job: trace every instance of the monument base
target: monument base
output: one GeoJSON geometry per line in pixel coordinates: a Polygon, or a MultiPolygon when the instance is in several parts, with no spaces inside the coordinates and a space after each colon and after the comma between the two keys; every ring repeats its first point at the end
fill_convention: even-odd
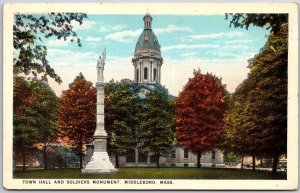
{"type": "Polygon", "coordinates": [[[82,173],[97,173],[95,174],[116,173],[117,171],[116,167],[115,169],[114,167],[110,160],[108,155],[107,152],[94,152],[92,157],[90,161],[85,167],[86,168],[82,169],[82,173]]]}

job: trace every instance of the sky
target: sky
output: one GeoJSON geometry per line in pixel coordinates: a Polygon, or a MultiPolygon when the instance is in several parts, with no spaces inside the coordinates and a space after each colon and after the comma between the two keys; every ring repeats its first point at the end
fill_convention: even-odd
{"type": "MultiPolygon", "coordinates": [[[[198,68],[204,73],[209,72],[221,78],[226,87],[229,92],[234,92],[236,87],[246,78],[249,71],[247,60],[253,57],[264,45],[270,32],[265,29],[251,26],[248,30],[244,29],[229,27],[229,20],[225,20],[225,15],[150,15],[153,17],[152,28],[161,46],[161,54],[163,58],[163,64],[161,70],[161,84],[165,86],[173,96],[177,96],[189,79],[193,77],[193,70],[198,68]]],[[[68,85],[73,82],[76,76],[81,72],[88,81],[96,83],[96,67],[97,61],[104,48],[106,48],[106,58],[104,74],[104,79],[107,83],[110,79],[119,80],[126,78],[134,80],[134,68],[131,60],[133,56],[137,40],[143,30],[144,25],[143,20],[143,15],[94,15],[88,14],[88,19],[84,20],[82,26],[74,22],[74,29],[80,38],[83,46],[78,48],[77,44],[69,41],[58,40],[54,38],[47,39],[45,43],[48,49],[48,59],[50,64],[62,79],[63,83],[60,85],[52,80],[49,81],[50,85],[59,97],[62,91],[68,89],[68,85]]]]}

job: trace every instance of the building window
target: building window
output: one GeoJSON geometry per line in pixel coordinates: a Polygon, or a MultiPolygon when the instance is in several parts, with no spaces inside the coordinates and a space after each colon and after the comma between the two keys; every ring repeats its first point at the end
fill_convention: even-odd
{"type": "Polygon", "coordinates": [[[136,72],[136,80],[138,83],[139,79],[139,69],[137,69],[136,72]]]}
{"type": "Polygon", "coordinates": [[[188,158],[188,149],[184,149],[184,158],[188,158]]]}
{"type": "Polygon", "coordinates": [[[171,158],[176,158],[176,153],[175,149],[173,150],[172,150],[171,154],[171,158]]]}
{"type": "Polygon", "coordinates": [[[157,72],[156,68],[154,68],[154,72],[153,72],[154,74],[153,78],[154,76],[154,82],[156,80],[156,76],[157,72]]]}
{"type": "Polygon", "coordinates": [[[152,76],[153,73],[153,69],[152,71],[153,68],[152,67],[153,61],[150,61],[150,80],[151,82],[153,78],[153,74],[152,76]]]}
{"type": "Polygon", "coordinates": [[[141,75],[142,77],[142,73],[141,62],[139,63],[140,65],[139,69],[141,69],[141,72],[139,72],[140,78],[139,76],[139,81],[143,80],[142,79],[141,75]]]}
{"type": "Polygon", "coordinates": [[[212,158],[214,161],[215,157],[215,150],[212,150],[212,158]]]}
{"type": "Polygon", "coordinates": [[[144,79],[148,79],[148,68],[146,66],[144,69],[144,79]]]}

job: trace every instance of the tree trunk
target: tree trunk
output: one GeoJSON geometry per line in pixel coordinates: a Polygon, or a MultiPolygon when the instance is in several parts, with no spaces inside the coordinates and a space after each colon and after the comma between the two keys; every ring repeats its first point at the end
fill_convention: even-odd
{"type": "Polygon", "coordinates": [[[46,154],[47,148],[46,144],[44,144],[43,152],[44,164],[44,169],[48,169],[47,160],[47,152],[46,154]]]}
{"type": "Polygon", "coordinates": [[[255,160],[255,156],[253,154],[252,157],[252,170],[255,171],[256,164],[255,160]]]}
{"type": "Polygon", "coordinates": [[[201,166],[200,160],[201,158],[201,153],[197,153],[197,168],[200,168],[201,166]]]}
{"type": "Polygon", "coordinates": [[[115,164],[116,168],[119,168],[119,156],[117,152],[115,154],[115,164]]]}
{"type": "Polygon", "coordinates": [[[156,155],[156,165],[158,169],[160,167],[159,162],[160,154],[158,152],[156,155]]]}
{"type": "Polygon", "coordinates": [[[243,169],[244,165],[244,156],[242,156],[241,159],[241,169],[243,169]]]}
{"type": "Polygon", "coordinates": [[[79,149],[79,154],[80,164],[80,168],[83,168],[83,159],[82,150],[82,146],[83,142],[81,141],[80,140],[79,149]]]}
{"type": "Polygon", "coordinates": [[[273,157],[272,169],[272,173],[275,174],[277,171],[277,167],[279,159],[280,158],[276,155],[274,156],[273,157]]]}
{"type": "Polygon", "coordinates": [[[261,168],[263,168],[263,160],[262,156],[260,160],[261,168]]]}
{"type": "Polygon", "coordinates": [[[26,166],[26,156],[24,151],[22,154],[23,168],[23,172],[25,170],[26,166]]]}
{"type": "Polygon", "coordinates": [[[79,154],[80,167],[82,170],[83,166],[83,162],[82,157],[83,157],[81,151],[79,154]]]}

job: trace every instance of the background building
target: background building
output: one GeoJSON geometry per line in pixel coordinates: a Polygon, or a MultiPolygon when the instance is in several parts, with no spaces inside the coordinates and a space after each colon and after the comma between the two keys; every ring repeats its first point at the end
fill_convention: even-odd
{"type": "MultiPolygon", "coordinates": [[[[136,44],[134,55],[132,61],[134,68],[134,82],[138,83],[141,87],[139,91],[139,96],[143,97],[152,89],[160,89],[164,88],[161,84],[161,67],[163,63],[163,59],[161,55],[160,45],[156,37],[151,28],[153,19],[150,14],[146,14],[143,19],[144,21],[144,29],[138,40],[136,44]]],[[[161,157],[159,161],[161,166],[184,167],[196,167],[197,159],[197,155],[194,154],[186,149],[180,147],[176,147],[169,156],[161,157]]],[[[155,158],[147,155],[138,149],[140,148],[136,146],[136,149],[128,152],[125,156],[119,156],[119,165],[122,166],[142,166],[140,167],[155,166],[156,165],[155,158]]],[[[202,166],[224,166],[223,155],[221,151],[217,149],[212,149],[211,151],[203,153],[201,158],[201,162],[202,166]]],[[[114,156],[111,156],[112,163],[115,163],[115,159],[114,156]]]]}

